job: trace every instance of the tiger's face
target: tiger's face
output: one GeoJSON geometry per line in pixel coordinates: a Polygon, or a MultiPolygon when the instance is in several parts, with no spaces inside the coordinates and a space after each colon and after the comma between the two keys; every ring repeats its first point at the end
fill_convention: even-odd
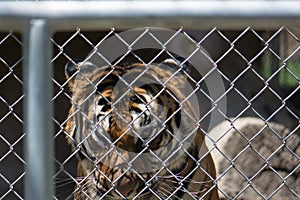
{"type": "MultiPolygon", "coordinates": [[[[142,64],[134,64],[126,66],[111,66],[97,67],[91,63],[80,63],[76,65],[68,64],[65,69],[72,95],[72,106],[70,110],[66,131],[70,134],[68,138],[74,149],[78,154],[79,163],[78,168],[79,185],[75,192],[75,199],[149,199],[182,198],[191,187],[194,191],[190,191],[190,197],[204,195],[208,187],[213,185],[211,180],[195,187],[194,185],[181,177],[192,179],[199,176],[206,181],[208,175],[195,169],[201,166],[199,152],[203,146],[204,136],[200,131],[199,116],[196,108],[192,106],[193,98],[186,77],[187,65],[182,65],[176,60],[169,59],[160,64],[146,66],[142,64]]],[[[208,158],[202,159],[206,162],[210,161],[207,173],[211,175],[210,180],[214,177],[214,165],[208,153],[208,158]]]]}

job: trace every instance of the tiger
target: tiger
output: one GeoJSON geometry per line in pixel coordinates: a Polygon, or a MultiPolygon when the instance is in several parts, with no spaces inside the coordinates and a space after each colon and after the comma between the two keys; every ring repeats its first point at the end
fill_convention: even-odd
{"type": "Polygon", "coordinates": [[[109,65],[100,67],[89,61],[68,62],[65,67],[65,73],[70,92],[71,104],[65,129],[67,139],[78,159],[76,184],[73,194],[75,200],[92,199],[148,199],[152,200],[161,199],[194,199],[215,200],[219,199],[216,181],[216,172],[213,160],[204,142],[205,137],[199,121],[199,114],[190,99],[190,92],[186,89],[189,84],[187,80],[190,74],[190,64],[177,58],[168,58],[157,64],[133,63],[129,64],[109,65]]]}

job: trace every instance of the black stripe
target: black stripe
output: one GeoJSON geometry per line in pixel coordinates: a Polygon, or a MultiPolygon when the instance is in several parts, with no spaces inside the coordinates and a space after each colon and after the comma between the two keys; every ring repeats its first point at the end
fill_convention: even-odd
{"type": "Polygon", "coordinates": [[[149,93],[149,91],[151,95],[154,96],[158,93],[156,92],[159,91],[163,90],[163,89],[162,85],[154,83],[146,84],[140,83],[138,83],[142,85],[139,87],[145,90],[149,93]]]}
{"type": "Polygon", "coordinates": [[[111,103],[111,97],[103,97],[105,98],[101,98],[98,102],[98,105],[106,105],[111,103]]]}
{"type": "MultiPolygon", "coordinates": [[[[112,87],[116,85],[119,80],[117,76],[114,76],[113,75],[106,77],[106,78],[102,83],[101,81],[97,87],[97,92],[101,93],[103,91],[107,88],[111,86],[112,87]]],[[[96,84],[98,84],[97,82],[96,84]]]]}
{"type": "Polygon", "coordinates": [[[130,109],[130,111],[135,111],[137,113],[142,113],[143,112],[140,108],[136,107],[133,107],[133,105],[130,109]]]}
{"type": "Polygon", "coordinates": [[[179,128],[181,123],[181,110],[178,110],[179,106],[177,104],[176,108],[175,121],[176,126],[179,128]]]}

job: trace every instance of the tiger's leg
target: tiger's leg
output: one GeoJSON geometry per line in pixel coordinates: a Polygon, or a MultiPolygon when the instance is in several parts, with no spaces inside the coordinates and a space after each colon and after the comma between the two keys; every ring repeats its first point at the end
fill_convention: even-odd
{"type": "Polygon", "coordinates": [[[210,154],[207,155],[201,159],[200,165],[189,180],[189,184],[187,189],[189,192],[184,194],[182,198],[182,199],[186,200],[198,198],[202,200],[219,200],[218,192],[217,187],[214,183],[214,179],[216,178],[216,172],[214,164],[212,158],[210,154]],[[193,197],[190,196],[192,195],[193,197]]]}
{"type": "Polygon", "coordinates": [[[188,186],[187,190],[190,191],[190,194],[186,193],[183,197],[182,199],[188,200],[188,199],[195,199],[195,197],[197,197],[202,200],[219,200],[218,190],[216,185],[215,185],[214,181],[216,178],[216,171],[214,163],[211,154],[207,154],[208,150],[207,147],[202,145],[202,147],[199,151],[198,158],[200,158],[200,166],[195,164],[194,159],[190,159],[189,162],[192,162],[194,166],[194,168],[197,167],[196,171],[193,174],[189,179],[190,180],[191,180],[188,186]],[[191,196],[192,193],[193,197],[193,198],[191,196]]]}
{"type": "MultiPolygon", "coordinates": [[[[203,164],[203,167],[214,180],[216,179],[216,171],[215,167],[211,154],[208,154],[204,159],[202,164],[201,162],[201,167],[203,164]],[[212,165],[214,166],[211,166],[212,165]]],[[[218,190],[216,185],[214,183],[208,175],[206,178],[206,180],[210,182],[209,186],[211,186],[208,188],[212,189],[207,196],[207,200],[219,200],[218,190]]]]}

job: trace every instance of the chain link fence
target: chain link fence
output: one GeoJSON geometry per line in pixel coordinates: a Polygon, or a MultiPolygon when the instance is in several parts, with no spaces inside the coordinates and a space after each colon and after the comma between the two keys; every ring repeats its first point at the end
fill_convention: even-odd
{"type": "MultiPolygon", "coordinates": [[[[179,55],[192,65],[191,73],[188,77],[188,81],[195,89],[190,93],[198,98],[200,114],[198,124],[202,124],[201,129],[206,136],[207,153],[212,154],[218,174],[213,181],[217,185],[220,199],[300,199],[300,143],[299,126],[300,106],[299,102],[300,74],[299,57],[300,47],[300,26],[294,26],[269,29],[257,28],[250,26],[245,28],[223,29],[218,27],[203,29],[186,27],[182,22],[183,28],[165,29],[144,28],[126,31],[117,28],[95,30],[91,31],[80,27],[66,32],[56,29],[49,39],[52,48],[51,61],[53,72],[51,83],[53,91],[51,98],[54,108],[52,119],[53,125],[53,141],[55,152],[52,160],[54,164],[53,176],[54,190],[53,199],[73,199],[77,191],[83,191],[82,199],[97,199],[84,192],[85,179],[77,174],[78,152],[82,151],[81,147],[73,149],[67,142],[66,138],[70,138],[70,134],[65,130],[71,105],[75,100],[68,85],[71,80],[65,77],[65,63],[75,63],[79,60],[93,63],[99,67],[105,65],[115,66],[123,64],[141,63],[147,65],[161,63],[166,59],[179,55]],[[219,79],[211,79],[215,74],[219,79]],[[217,87],[219,93],[213,94],[217,87]],[[221,87],[217,86],[220,79],[221,87]]],[[[8,31],[0,32],[0,177],[0,199],[24,199],[26,165],[24,141],[26,137],[25,103],[26,87],[23,80],[27,73],[23,67],[26,63],[26,45],[28,45],[24,32],[8,31]]],[[[157,199],[176,199],[176,195],[167,193],[163,196],[155,195],[157,199]]],[[[188,199],[198,199],[185,190],[190,195],[188,199]]],[[[125,198],[123,193],[119,194],[120,198],[125,198]]],[[[109,199],[107,194],[101,197],[109,199]]],[[[140,193],[132,197],[137,199],[140,193]]],[[[144,185],[146,191],[150,186],[144,185]]],[[[112,147],[117,143],[111,142],[112,147]]]]}
{"type": "Polygon", "coordinates": [[[25,171],[24,170],[25,160],[24,162],[23,145],[24,134],[23,126],[24,124],[22,112],[22,108],[24,96],[23,90],[22,69],[21,65],[23,60],[22,49],[23,43],[20,34],[12,32],[7,33],[1,33],[1,73],[1,109],[1,121],[0,125],[1,135],[0,133],[1,141],[1,174],[0,172],[1,180],[1,199],[14,199],[18,198],[22,199],[23,191],[22,192],[25,171]]]}

